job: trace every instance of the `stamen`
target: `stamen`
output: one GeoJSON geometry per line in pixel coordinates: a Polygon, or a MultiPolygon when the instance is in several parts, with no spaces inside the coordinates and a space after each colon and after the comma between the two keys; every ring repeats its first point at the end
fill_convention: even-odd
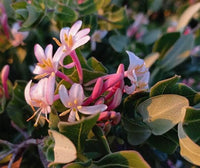
{"type": "Polygon", "coordinates": [[[78,104],[78,100],[76,98],[74,101],[75,106],[76,105],[78,104]]]}
{"type": "Polygon", "coordinates": [[[37,80],[38,79],[39,79],[43,78],[49,75],[47,74],[49,73],[42,73],[44,74],[37,75],[33,78],[37,80]]]}
{"type": "Polygon", "coordinates": [[[59,116],[64,116],[70,112],[72,110],[70,109],[69,109],[65,111],[60,114],[59,116]]]}
{"type": "Polygon", "coordinates": [[[56,43],[60,48],[61,44],[60,41],[54,37],[52,38],[56,43]]]}

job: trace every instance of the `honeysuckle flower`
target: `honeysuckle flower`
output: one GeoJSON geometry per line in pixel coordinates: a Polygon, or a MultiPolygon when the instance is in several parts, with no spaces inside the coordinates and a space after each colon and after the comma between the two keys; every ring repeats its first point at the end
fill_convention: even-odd
{"type": "Polygon", "coordinates": [[[38,44],[36,44],[34,48],[34,52],[37,60],[38,62],[33,71],[34,74],[37,74],[36,79],[41,78],[48,76],[53,72],[57,75],[56,76],[60,77],[68,82],[72,84],[73,83],[71,79],[66,76],[66,75],[59,71],[58,72],[59,61],[59,57],[62,53],[62,50],[58,49],[54,55],[54,58],[53,55],[53,46],[50,44],[43,50],[41,46],[38,44]]]}
{"type": "Polygon", "coordinates": [[[130,37],[131,37],[137,33],[135,32],[139,32],[138,31],[143,24],[148,24],[148,20],[145,16],[144,14],[140,13],[139,14],[135,16],[135,20],[133,24],[128,28],[127,32],[127,36],[130,37]]]}
{"type": "Polygon", "coordinates": [[[148,84],[150,76],[150,72],[149,72],[148,68],[146,68],[144,60],[143,60],[138,57],[133,53],[129,51],[127,51],[127,53],[129,57],[130,64],[127,71],[125,72],[125,76],[128,77],[132,85],[130,86],[125,85],[125,92],[128,94],[133,94],[135,91],[146,90],[148,89],[148,84]]]}
{"type": "Polygon", "coordinates": [[[99,44],[106,35],[107,35],[107,31],[103,30],[97,30],[92,34],[91,39],[91,50],[95,50],[96,48],[96,42],[99,42],[99,44]]]}
{"type": "Polygon", "coordinates": [[[5,65],[2,69],[1,74],[1,79],[4,92],[6,98],[9,98],[9,95],[7,82],[10,69],[9,65],[5,65]]]}
{"type": "Polygon", "coordinates": [[[82,105],[84,101],[85,97],[83,89],[81,85],[76,83],[74,83],[71,87],[69,91],[66,89],[64,85],[61,85],[59,88],[59,92],[60,98],[62,102],[65,107],[70,108],[67,110],[60,114],[62,115],[66,115],[64,114],[70,113],[68,119],[69,122],[72,122],[76,120],[80,120],[80,118],[78,112],[82,113],[83,114],[89,115],[104,111],[106,110],[107,106],[103,104],[94,105],[90,106],[84,106],[82,105]]]}
{"type": "Polygon", "coordinates": [[[11,29],[11,31],[13,39],[10,40],[12,45],[15,47],[21,45],[25,44],[23,42],[24,39],[26,39],[29,33],[29,32],[26,31],[24,32],[19,31],[19,30],[21,27],[19,22],[15,22],[17,23],[14,23],[11,29]]]}
{"type": "Polygon", "coordinates": [[[83,29],[79,31],[80,27],[81,29],[82,21],[79,20],[73,24],[71,28],[69,27],[62,28],[60,32],[60,36],[61,44],[57,39],[53,38],[56,42],[60,47],[60,48],[63,52],[62,56],[61,54],[60,57],[60,64],[65,67],[65,66],[63,63],[64,58],[68,55],[70,55],[72,59],[76,66],[79,77],[80,83],[82,83],[83,79],[83,75],[81,65],[75,51],[75,49],[83,45],[89,41],[90,40],[90,36],[88,34],[90,31],[90,29],[88,28],[83,29]]]}
{"type": "Polygon", "coordinates": [[[54,100],[55,74],[53,73],[48,77],[50,78],[45,78],[41,79],[38,83],[31,86],[32,82],[32,80],[31,79],[27,85],[26,85],[24,93],[26,102],[30,105],[35,112],[34,113],[28,120],[28,121],[33,118],[37,113],[38,115],[35,124],[36,127],[37,125],[37,124],[42,113],[42,116],[43,114],[45,118],[48,122],[47,116],[48,112],[49,114],[51,110],[51,105],[53,104],[54,100]],[[34,107],[39,108],[35,111],[34,107]]]}

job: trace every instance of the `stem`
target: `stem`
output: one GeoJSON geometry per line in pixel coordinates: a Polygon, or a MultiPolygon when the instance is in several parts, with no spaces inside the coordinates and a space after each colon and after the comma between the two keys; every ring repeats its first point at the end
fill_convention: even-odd
{"type": "Polygon", "coordinates": [[[61,78],[67,82],[70,82],[68,83],[73,84],[73,81],[67,76],[63,73],[59,71],[58,70],[55,74],[56,76],[61,78]]]}
{"type": "Polygon", "coordinates": [[[75,63],[79,77],[80,83],[81,85],[83,81],[83,73],[81,65],[77,55],[74,49],[70,54],[71,58],[72,58],[73,62],[75,62],[75,63]]]}

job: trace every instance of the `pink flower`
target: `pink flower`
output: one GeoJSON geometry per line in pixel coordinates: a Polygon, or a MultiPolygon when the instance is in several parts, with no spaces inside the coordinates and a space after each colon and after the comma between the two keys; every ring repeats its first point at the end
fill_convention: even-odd
{"type": "MultiPolygon", "coordinates": [[[[73,24],[71,28],[67,27],[61,29],[60,34],[60,36],[61,44],[57,39],[53,38],[60,47],[60,51],[61,49],[63,52],[62,56],[61,54],[59,60],[60,60],[60,64],[65,67],[65,66],[63,63],[64,58],[68,55],[70,55],[72,59],[76,66],[79,77],[80,83],[82,83],[83,79],[83,74],[80,62],[79,61],[78,57],[76,54],[75,49],[83,45],[89,41],[90,40],[90,36],[88,34],[90,31],[89,27],[79,31],[80,27],[81,29],[82,21],[81,22],[80,20],[73,24]]],[[[67,66],[66,68],[68,68],[67,66]]]]}
{"type": "Polygon", "coordinates": [[[59,92],[60,98],[65,107],[66,107],[69,109],[60,114],[61,116],[66,114],[69,113],[70,113],[68,119],[69,122],[72,122],[76,120],[80,120],[80,118],[78,112],[82,113],[83,114],[89,115],[104,111],[105,109],[106,111],[107,106],[103,104],[101,104],[90,106],[84,106],[82,105],[84,101],[85,97],[83,89],[81,85],[76,83],[74,83],[71,87],[69,91],[66,89],[64,85],[61,85],[59,88],[59,92]]]}
{"type": "Polygon", "coordinates": [[[11,29],[11,31],[13,38],[14,39],[10,40],[12,45],[15,47],[20,45],[25,43],[22,42],[24,41],[22,40],[26,39],[29,33],[30,32],[25,31],[27,32],[20,32],[19,30],[21,27],[19,22],[15,22],[17,23],[14,23],[11,29]]]}
{"type": "Polygon", "coordinates": [[[54,100],[54,95],[55,79],[55,75],[53,72],[50,77],[41,79],[38,83],[31,86],[32,82],[32,80],[26,85],[24,93],[26,102],[30,105],[35,112],[34,113],[33,116],[28,119],[28,121],[34,117],[37,113],[39,113],[35,123],[35,126],[37,126],[37,124],[42,113],[42,115],[44,115],[46,120],[48,121],[47,116],[48,112],[49,114],[51,110],[51,105],[53,104],[54,100]],[[35,107],[39,108],[35,111],[34,108],[35,107]]]}
{"type": "Polygon", "coordinates": [[[59,61],[59,56],[62,55],[62,50],[58,49],[55,54],[53,58],[52,54],[53,56],[53,46],[50,44],[43,50],[41,46],[38,44],[36,44],[34,48],[35,55],[38,62],[34,70],[33,71],[34,74],[37,74],[36,79],[48,76],[53,72],[57,75],[56,76],[60,77],[68,82],[72,84],[73,83],[70,78],[69,78],[64,74],[62,72],[58,71],[59,61]]]}
{"type": "Polygon", "coordinates": [[[4,93],[7,99],[8,97],[9,99],[9,95],[7,82],[10,69],[9,65],[5,65],[2,69],[1,74],[1,78],[3,87],[4,93]]]}
{"type": "Polygon", "coordinates": [[[127,53],[129,56],[130,64],[127,71],[125,72],[125,76],[128,77],[131,83],[131,86],[125,86],[125,92],[128,94],[132,94],[136,91],[147,90],[148,88],[148,84],[150,76],[150,72],[149,71],[147,67],[146,69],[145,62],[143,60],[138,57],[133,53],[129,51],[127,51],[127,53]]]}

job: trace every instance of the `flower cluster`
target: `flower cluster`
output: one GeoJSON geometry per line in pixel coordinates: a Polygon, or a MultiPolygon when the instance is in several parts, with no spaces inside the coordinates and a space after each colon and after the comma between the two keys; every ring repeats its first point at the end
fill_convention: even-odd
{"type": "Polygon", "coordinates": [[[54,38],[59,47],[53,56],[53,46],[50,44],[44,49],[37,43],[34,48],[35,55],[38,62],[32,72],[36,75],[35,79],[39,80],[38,83],[33,83],[31,79],[25,89],[25,98],[27,103],[32,107],[34,114],[28,120],[32,119],[37,115],[35,125],[37,125],[40,117],[45,118],[48,122],[48,113],[50,113],[54,102],[60,100],[66,109],[65,111],[58,111],[61,117],[67,115],[67,122],[73,122],[81,119],[82,116],[95,114],[100,112],[100,116],[98,120],[99,125],[103,127],[109,124],[114,126],[120,122],[120,113],[115,111],[121,102],[123,93],[128,94],[132,94],[139,90],[148,90],[149,72],[145,65],[144,61],[136,56],[131,51],[127,51],[131,63],[126,71],[124,69],[124,65],[120,64],[116,73],[104,75],[93,79],[86,83],[84,83],[83,69],[77,55],[76,49],[89,41],[90,39],[89,33],[91,29],[87,28],[80,30],[83,21],[78,21],[70,27],[72,28],[66,27],[60,30],[60,42],[58,39],[54,38]],[[77,72],[79,80],[75,82],[72,78],[63,71],[63,69],[70,69],[75,68],[77,72]],[[65,58],[71,57],[72,62],[66,64],[65,58]],[[125,82],[125,78],[129,79],[131,86],[128,86],[125,82]],[[58,85],[56,81],[61,81],[66,81],[58,85]],[[88,96],[86,96],[86,91],[88,96]]]}

